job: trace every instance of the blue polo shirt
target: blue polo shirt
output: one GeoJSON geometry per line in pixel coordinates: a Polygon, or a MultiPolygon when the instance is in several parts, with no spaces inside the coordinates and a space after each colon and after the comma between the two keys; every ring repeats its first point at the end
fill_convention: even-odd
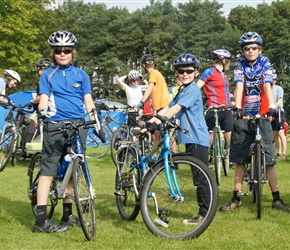
{"type": "Polygon", "coordinates": [[[78,119],[83,117],[85,113],[84,106],[84,96],[87,94],[91,94],[91,87],[90,83],[89,78],[86,72],[72,65],[64,68],[59,68],[52,76],[51,74],[56,68],[56,66],[51,67],[42,73],[39,86],[39,94],[46,94],[49,98],[49,115],[51,116],[47,121],[57,121],[74,119],[78,119]]]}
{"type": "Polygon", "coordinates": [[[176,114],[175,118],[179,119],[181,127],[185,128],[185,129],[189,130],[191,136],[185,134],[178,130],[178,139],[179,143],[183,143],[185,144],[192,143],[204,146],[209,147],[210,141],[208,130],[204,116],[203,111],[203,103],[200,89],[194,82],[188,86],[180,89],[175,99],[170,102],[169,107],[171,107],[177,104],[183,107],[180,112],[176,114]]]}

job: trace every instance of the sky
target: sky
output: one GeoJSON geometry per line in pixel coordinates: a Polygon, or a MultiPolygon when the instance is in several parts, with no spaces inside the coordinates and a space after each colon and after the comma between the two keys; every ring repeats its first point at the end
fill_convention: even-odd
{"type": "MultiPolygon", "coordinates": [[[[106,7],[109,8],[116,6],[121,7],[125,7],[130,11],[134,11],[138,9],[138,8],[141,9],[151,4],[149,0],[83,0],[84,3],[104,3],[108,6],[106,7]]],[[[242,0],[244,1],[236,0],[217,0],[220,4],[224,4],[224,8],[220,11],[224,11],[224,15],[227,16],[232,8],[234,8],[240,5],[247,6],[245,5],[250,6],[256,8],[257,4],[265,2],[265,3],[270,4],[271,4],[272,0],[242,0]]],[[[174,4],[179,3],[185,3],[189,1],[185,0],[172,0],[173,5],[174,4]]],[[[62,0],[54,0],[57,2],[61,3],[64,1],[62,0]]]]}

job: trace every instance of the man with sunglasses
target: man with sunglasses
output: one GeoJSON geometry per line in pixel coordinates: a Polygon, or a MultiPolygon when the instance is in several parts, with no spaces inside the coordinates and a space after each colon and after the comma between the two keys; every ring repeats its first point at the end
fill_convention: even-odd
{"type": "MultiPolygon", "coordinates": [[[[91,94],[91,85],[87,73],[73,65],[76,59],[77,53],[76,49],[77,41],[76,37],[70,32],[64,30],[60,30],[51,34],[47,42],[52,49],[52,54],[51,58],[55,65],[43,72],[40,79],[39,89],[40,101],[38,107],[39,112],[42,116],[46,116],[44,127],[51,128],[58,128],[68,121],[80,121],[85,114],[84,106],[88,113],[95,107],[91,94]]],[[[60,160],[68,153],[64,151],[63,145],[67,139],[67,134],[64,132],[46,132],[44,133],[47,145],[43,147],[41,156],[40,177],[37,189],[37,214],[33,229],[34,232],[44,232],[48,233],[63,232],[69,229],[69,226],[80,226],[80,222],[78,217],[72,214],[72,200],[67,197],[63,199],[63,215],[59,224],[47,218],[47,199],[53,177],[57,174],[60,160]]],[[[81,143],[85,149],[87,130],[81,130],[81,143]]],[[[66,189],[66,193],[73,193],[72,181],[70,181],[66,189]]],[[[92,115],[90,118],[95,119],[92,115]]]]}
{"type": "Polygon", "coordinates": [[[234,82],[236,86],[235,95],[235,104],[238,109],[237,113],[238,117],[235,122],[234,128],[232,134],[230,152],[230,161],[236,163],[234,182],[233,198],[225,205],[220,207],[220,211],[231,211],[241,206],[242,202],[240,197],[245,170],[245,165],[251,162],[250,147],[255,137],[255,133],[248,122],[248,117],[259,114],[268,118],[264,120],[260,120],[260,132],[266,147],[266,162],[268,179],[273,198],[272,207],[281,210],[290,211],[290,206],[286,205],[280,197],[276,172],[274,165],[276,163],[271,122],[276,115],[276,108],[272,92],[271,86],[273,82],[273,70],[270,62],[268,58],[261,55],[263,41],[260,35],[255,32],[246,32],[240,37],[239,44],[242,50],[243,57],[237,59],[234,72],[234,82]]]}
{"type": "MultiPolygon", "coordinates": [[[[178,142],[184,144],[186,148],[186,152],[190,153],[194,157],[208,165],[208,149],[210,140],[208,131],[203,112],[203,102],[201,92],[197,85],[194,82],[195,78],[198,73],[199,62],[193,54],[181,54],[174,61],[173,65],[176,70],[177,79],[182,83],[173,99],[170,103],[168,107],[163,108],[159,113],[160,115],[165,116],[169,119],[175,116],[175,118],[179,120],[181,126],[189,131],[190,135],[188,135],[182,132],[178,133],[178,142]]],[[[183,221],[184,224],[193,225],[200,223],[206,215],[208,210],[209,202],[207,198],[209,193],[207,185],[203,185],[203,177],[196,172],[193,167],[194,184],[198,186],[197,190],[197,194],[204,194],[202,195],[197,195],[199,207],[199,211],[190,218],[183,221]]],[[[157,118],[152,118],[146,126],[148,131],[151,132],[155,130],[159,126],[160,122],[157,118]]]]}

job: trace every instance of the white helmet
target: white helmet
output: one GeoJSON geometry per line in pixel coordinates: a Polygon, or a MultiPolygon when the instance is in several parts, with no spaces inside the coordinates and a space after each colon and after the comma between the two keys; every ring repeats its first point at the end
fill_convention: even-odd
{"type": "Polygon", "coordinates": [[[20,76],[16,71],[10,70],[5,70],[4,75],[6,76],[10,76],[14,78],[19,82],[21,82],[21,80],[20,76]]]}
{"type": "Polygon", "coordinates": [[[144,92],[147,90],[148,85],[140,85],[141,87],[141,91],[144,92]]]}
{"type": "Polygon", "coordinates": [[[141,75],[138,71],[134,70],[132,70],[128,73],[127,78],[128,76],[128,80],[135,80],[141,77],[141,75]]]}
{"type": "Polygon", "coordinates": [[[59,31],[52,33],[49,37],[48,42],[49,46],[54,47],[75,47],[77,44],[77,40],[75,36],[70,32],[63,30],[59,30],[59,31]]]}

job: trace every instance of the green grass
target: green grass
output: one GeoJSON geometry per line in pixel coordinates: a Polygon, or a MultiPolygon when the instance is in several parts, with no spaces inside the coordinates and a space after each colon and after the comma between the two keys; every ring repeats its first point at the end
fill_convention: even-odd
{"type": "MultiPolygon", "coordinates": [[[[259,249],[278,249],[290,247],[289,238],[289,225],[290,213],[271,209],[272,197],[268,185],[264,186],[262,220],[256,219],[256,208],[249,197],[243,197],[243,205],[237,210],[227,213],[217,212],[212,224],[199,238],[190,240],[169,240],[160,238],[153,235],[148,231],[140,215],[132,222],[123,221],[118,214],[113,192],[115,175],[115,169],[109,153],[105,157],[89,161],[93,185],[96,191],[97,229],[97,237],[89,243],[85,238],[80,228],[73,228],[67,232],[58,234],[32,233],[32,227],[34,220],[27,194],[28,183],[27,166],[21,165],[15,167],[8,165],[0,175],[1,190],[0,199],[0,249],[129,249],[248,249],[252,248],[259,249]]],[[[290,204],[290,193],[289,182],[290,178],[289,159],[279,159],[276,166],[279,181],[281,196],[286,203],[290,204]]],[[[219,206],[228,202],[232,195],[234,169],[231,169],[228,177],[222,176],[219,192],[219,206]]],[[[60,221],[62,214],[61,200],[52,219],[60,221]]]]}

